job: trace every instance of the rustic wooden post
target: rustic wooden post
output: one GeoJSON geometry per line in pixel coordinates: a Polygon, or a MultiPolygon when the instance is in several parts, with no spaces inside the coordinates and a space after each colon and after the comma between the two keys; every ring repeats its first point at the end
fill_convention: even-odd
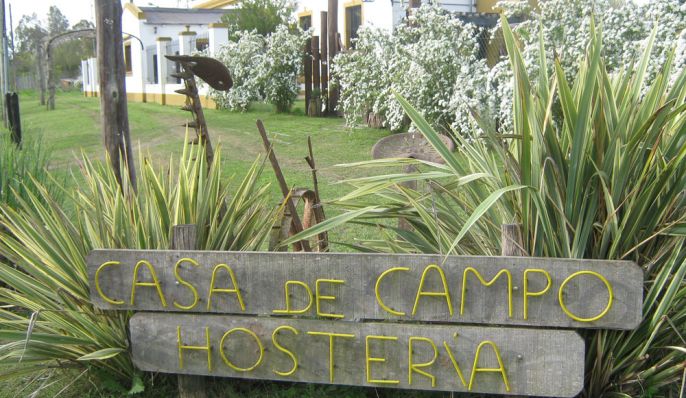
{"type": "MultiPolygon", "coordinates": [[[[337,52],[338,48],[338,0],[328,0],[328,8],[327,21],[328,33],[327,31],[328,39],[328,52],[329,50],[328,65],[330,69],[337,52]]],[[[331,114],[335,114],[335,110],[338,102],[338,90],[334,87],[329,86],[328,100],[327,113],[331,114]]]]}
{"type": "Polygon", "coordinates": [[[329,110],[328,105],[328,29],[327,12],[322,10],[321,14],[320,38],[321,36],[320,44],[321,52],[320,50],[321,70],[321,98],[327,98],[327,105],[326,109],[329,110]]]}
{"type": "Polygon", "coordinates": [[[48,40],[48,44],[46,47],[46,61],[47,83],[48,89],[47,110],[55,110],[55,91],[56,89],[55,74],[53,70],[53,66],[50,43],[48,40]]]}
{"type": "Polygon", "coordinates": [[[501,256],[526,256],[526,251],[525,253],[521,232],[521,224],[503,224],[501,227],[501,256]]]}
{"type": "Polygon", "coordinates": [[[313,36],[311,40],[312,66],[312,83],[313,89],[310,101],[307,106],[309,116],[320,116],[321,108],[321,100],[322,94],[321,90],[320,67],[321,60],[319,50],[319,36],[313,36]]]}
{"type": "Polygon", "coordinates": [[[311,39],[307,39],[304,48],[303,60],[304,70],[305,99],[305,113],[309,114],[308,110],[310,102],[312,95],[312,68],[311,45],[311,39]]]}
{"type": "MultiPolygon", "coordinates": [[[[514,256],[518,257],[522,256],[526,256],[526,252],[524,250],[523,241],[521,231],[521,224],[501,224],[501,256],[514,256]]],[[[508,395],[505,397],[514,398],[519,398],[519,396],[513,395],[508,395]]]]}
{"type": "Polygon", "coordinates": [[[136,177],[129,131],[127,101],[125,83],[125,67],[123,54],[122,31],[121,25],[122,10],[121,3],[117,0],[95,0],[96,22],[97,59],[101,106],[100,113],[104,142],[109,158],[110,163],[114,170],[116,178],[123,190],[121,167],[121,159],[125,162],[131,184],[134,190],[136,189],[136,177]]]}
{"type": "Polygon", "coordinates": [[[42,42],[37,45],[37,51],[36,56],[37,62],[36,62],[38,70],[39,79],[40,95],[40,105],[42,106],[46,105],[45,92],[45,73],[44,69],[45,64],[44,55],[44,47],[42,42]]]}
{"type": "MultiPolygon", "coordinates": [[[[180,398],[203,398],[207,397],[206,379],[201,376],[191,376],[179,374],[177,378],[179,395],[180,398]]],[[[181,225],[175,225],[172,230],[171,245],[171,249],[176,250],[195,250],[197,233],[196,225],[192,224],[185,224],[181,225]]]]}

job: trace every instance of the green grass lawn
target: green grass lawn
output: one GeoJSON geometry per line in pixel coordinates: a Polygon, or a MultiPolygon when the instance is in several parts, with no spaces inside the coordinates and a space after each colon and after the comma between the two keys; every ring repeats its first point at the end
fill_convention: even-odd
{"type": "MultiPolygon", "coordinates": [[[[206,109],[205,114],[212,142],[221,153],[225,175],[242,176],[258,156],[265,154],[255,123],[259,118],[263,121],[273,143],[279,161],[289,187],[313,187],[310,170],[304,159],[307,154],[307,137],[311,136],[318,170],[320,194],[324,202],[340,197],[349,188],[335,182],[358,175],[348,168],[332,167],[337,164],[355,162],[370,159],[371,148],[376,141],[389,133],[385,130],[347,127],[341,118],[312,118],[304,116],[304,101],[298,101],[290,114],[276,114],[270,105],[256,103],[249,112],[240,113],[223,110],[206,109]]],[[[80,92],[59,92],[56,98],[56,110],[48,111],[39,104],[39,98],[35,92],[24,92],[20,95],[22,126],[26,139],[32,136],[41,137],[53,151],[51,165],[52,172],[66,180],[68,184],[73,182],[69,172],[78,173],[77,167],[82,152],[91,158],[105,159],[99,122],[99,98],[85,98],[80,92]]],[[[183,126],[189,114],[173,106],[130,102],[128,106],[131,136],[135,157],[146,156],[161,167],[167,166],[171,155],[177,160],[183,146],[186,130],[183,126]]],[[[366,228],[347,226],[331,233],[331,241],[345,240],[349,242],[357,238],[370,237],[373,232],[366,228]]],[[[261,180],[270,184],[274,205],[278,204],[282,197],[271,168],[268,163],[261,180]]],[[[335,214],[334,209],[329,209],[328,215],[335,214]]],[[[335,250],[347,250],[339,245],[335,250]]]]}
{"type": "MultiPolygon", "coordinates": [[[[384,130],[346,127],[341,118],[310,118],[303,115],[303,102],[297,102],[290,114],[275,114],[269,105],[257,104],[247,114],[218,110],[205,110],[210,136],[221,152],[226,174],[241,176],[264,150],[254,122],[258,119],[262,119],[275,145],[275,149],[289,186],[312,187],[311,174],[304,158],[307,154],[307,137],[311,135],[318,169],[321,195],[324,202],[337,198],[347,191],[346,186],[335,182],[358,175],[359,171],[332,166],[337,164],[355,162],[370,159],[371,148],[377,140],[389,133],[384,130]]],[[[79,92],[58,93],[55,111],[48,111],[40,105],[37,95],[31,91],[20,94],[23,137],[42,137],[47,146],[52,149],[51,171],[69,184],[76,184],[70,173],[78,174],[79,161],[82,151],[87,157],[104,159],[104,152],[99,124],[99,98],[84,98],[79,92]]],[[[167,165],[171,155],[178,159],[184,142],[185,130],[182,126],[188,114],[175,107],[153,104],[129,103],[130,128],[136,157],[145,156],[161,166],[167,165]]],[[[211,396],[292,398],[301,397],[443,397],[451,394],[411,392],[394,390],[223,379],[211,379],[210,384],[211,396]]],[[[27,396],[39,388],[39,397],[90,397],[121,396],[96,377],[79,369],[66,370],[47,370],[45,374],[0,382],[0,398],[27,396]],[[45,377],[54,372],[55,378],[45,377]]],[[[176,395],[176,380],[174,375],[148,375],[146,377],[146,391],[138,396],[149,398],[176,395]]],[[[331,235],[332,239],[350,242],[357,238],[369,238],[375,231],[357,226],[346,226],[331,235]]],[[[282,198],[271,169],[268,165],[262,177],[265,183],[270,182],[275,206],[282,198]]],[[[327,215],[335,214],[335,209],[328,208],[327,215]]],[[[333,245],[335,251],[345,247],[333,245]]]]}

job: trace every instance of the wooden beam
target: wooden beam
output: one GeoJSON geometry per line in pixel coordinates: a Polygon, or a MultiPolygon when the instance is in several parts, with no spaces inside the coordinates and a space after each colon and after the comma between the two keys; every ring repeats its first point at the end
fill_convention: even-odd
{"type": "MultiPolygon", "coordinates": [[[[338,51],[338,0],[328,0],[327,26],[328,30],[327,34],[328,46],[328,60],[329,70],[338,51]]],[[[338,102],[338,91],[335,87],[329,86],[327,113],[333,115],[336,113],[336,109],[338,102]]]]}
{"type": "Polygon", "coordinates": [[[329,111],[328,104],[328,72],[329,68],[328,59],[328,19],[326,10],[320,13],[321,18],[320,35],[321,38],[320,43],[321,49],[320,53],[321,65],[321,99],[327,98],[327,112],[329,111]]]}
{"type": "MultiPolygon", "coordinates": [[[[201,376],[191,376],[180,374],[177,377],[179,396],[181,398],[203,398],[207,397],[207,390],[206,379],[201,376]]],[[[193,250],[196,248],[197,228],[195,224],[187,224],[183,225],[177,225],[172,228],[171,249],[182,250],[193,250]]]]}
{"type": "Polygon", "coordinates": [[[110,162],[120,187],[124,190],[121,166],[122,159],[128,172],[128,177],[134,191],[136,187],[136,176],[129,130],[127,102],[125,83],[125,67],[123,54],[122,31],[122,8],[119,0],[95,0],[97,59],[100,93],[100,116],[104,142],[110,162]]]}

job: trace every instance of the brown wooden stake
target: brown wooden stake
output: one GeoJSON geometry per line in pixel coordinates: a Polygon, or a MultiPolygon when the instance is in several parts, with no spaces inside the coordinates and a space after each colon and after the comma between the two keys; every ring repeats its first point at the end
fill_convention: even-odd
{"type": "MultiPolygon", "coordinates": [[[[267,153],[271,164],[274,170],[280,188],[285,201],[287,198],[287,205],[291,214],[293,227],[296,233],[303,231],[303,227],[300,218],[299,218],[295,204],[290,198],[290,190],[286,182],[273,149],[273,146],[269,140],[263,124],[261,120],[257,120],[256,124],[264,145],[265,150],[267,153]]],[[[303,240],[299,242],[301,244],[303,251],[310,252],[311,248],[307,240],[303,240]]]]}
{"type": "MultiPolygon", "coordinates": [[[[328,0],[327,26],[328,30],[327,34],[328,46],[328,66],[330,70],[333,64],[333,61],[337,53],[338,47],[338,0],[328,0]]],[[[338,90],[334,87],[329,86],[327,112],[333,116],[338,103],[338,90]]]]}
{"type": "Polygon", "coordinates": [[[321,110],[321,97],[322,99],[321,87],[320,68],[321,60],[319,47],[320,45],[318,36],[314,36],[311,43],[312,61],[312,77],[313,93],[311,97],[311,101],[313,100],[314,104],[308,103],[309,116],[320,116],[321,110]]]}
{"type": "Polygon", "coordinates": [[[104,142],[109,158],[119,185],[123,188],[120,159],[125,162],[132,187],[136,190],[136,176],[129,130],[126,90],[125,85],[125,67],[123,54],[122,31],[122,8],[119,0],[96,0],[95,4],[98,76],[100,89],[100,113],[104,142]]]}
{"type": "Polygon", "coordinates": [[[527,255],[524,249],[521,231],[521,224],[503,224],[501,227],[501,255],[504,256],[528,256],[527,255]]]}
{"type": "Polygon", "coordinates": [[[37,65],[39,78],[40,94],[40,105],[42,106],[46,105],[45,86],[45,73],[44,44],[40,42],[37,46],[37,65]]]}
{"type": "MultiPolygon", "coordinates": [[[[179,389],[179,398],[203,398],[207,397],[207,379],[201,376],[189,376],[180,374],[177,378],[179,389]]],[[[171,250],[195,250],[196,246],[195,242],[197,235],[197,229],[195,224],[183,224],[181,225],[176,225],[172,228],[171,245],[171,250]]]]}
{"type": "Polygon", "coordinates": [[[311,39],[307,39],[306,43],[304,47],[303,63],[304,67],[304,74],[305,96],[305,113],[308,114],[308,110],[311,97],[312,99],[312,68],[311,43],[311,39]]]}
{"type": "MultiPolygon", "coordinates": [[[[523,243],[521,231],[521,224],[501,224],[501,256],[513,256],[518,257],[523,256],[527,256],[523,248],[523,243]]],[[[519,398],[519,396],[513,395],[507,395],[506,398],[519,398]]]]}
{"type": "MultiPolygon", "coordinates": [[[[308,155],[305,159],[311,169],[311,171],[313,182],[313,188],[315,195],[315,213],[319,218],[318,222],[324,221],[325,217],[324,209],[322,205],[318,185],[317,171],[313,153],[313,149],[311,140],[311,136],[308,136],[308,155]]],[[[328,232],[323,232],[318,239],[319,252],[328,251],[328,232]]]]}
{"type": "MultiPolygon", "coordinates": [[[[327,12],[322,10],[321,14],[321,24],[320,33],[321,37],[320,44],[321,52],[320,50],[321,72],[321,99],[328,98],[328,29],[327,12]]],[[[327,103],[327,113],[328,111],[328,101],[327,103]]]]}

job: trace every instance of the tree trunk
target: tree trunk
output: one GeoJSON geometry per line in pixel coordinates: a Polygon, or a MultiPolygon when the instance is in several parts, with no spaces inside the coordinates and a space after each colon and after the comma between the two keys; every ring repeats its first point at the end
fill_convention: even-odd
{"type": "Polygon", "coordinates": [[[123,56],[123,50],[121,21],[122,13],[121,3],[117,0],[95,0],[96,22],[97,58],[101,107],[100,112],[104,142],[110,162],[122,191],[124,190],[121,168],[121,161],[125,162],[131,186],[136,190],[136,177],[129,131],[127,103],[125,84],[125,66],[123,56]]]}
{"type": "Polygon", "coordinates": [[[39,80],[40,98],[40,106],[46,106],[45,89],[45,68],[44,51],[43,44],[39,43],[37,47],[37,54],[36,54],[38,73],[39,80]]]}

